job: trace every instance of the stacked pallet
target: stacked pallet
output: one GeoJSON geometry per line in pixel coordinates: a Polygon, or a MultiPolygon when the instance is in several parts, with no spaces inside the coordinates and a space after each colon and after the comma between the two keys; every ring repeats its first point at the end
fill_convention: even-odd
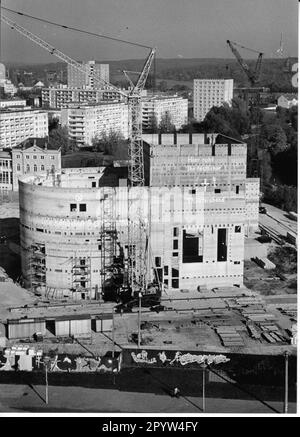
{"type": "Polygon", "coordinates": [[[260,339],[260,334],[257,330],[253,325],[248,325],[247,328],[250,336],[255,339],[260,339]]]}
{"type": "Polygon", "coordinates": [[[263,331],[262,336],[270,343],[286,342],[288,340],[280,333],[279,328],[276,324],[270,324],[266,322],[260,324],[260,329],[263,331]]]}
{"type": "Polygon", "coordinates": [[[242,338],[234,326],[216,326],[216,331],[219,336],[221,340],[223,345],[226,347],[231,347],[244,346],[244,343],[242,338]]]}

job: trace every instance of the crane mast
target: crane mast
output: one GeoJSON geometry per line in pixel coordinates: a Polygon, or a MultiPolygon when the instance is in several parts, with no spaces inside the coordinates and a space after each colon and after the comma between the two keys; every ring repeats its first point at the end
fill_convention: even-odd
{"type": "MultiPolygon", "coordinates": [[[[129,93],[127,93],[94,74],[94,80],[99,84],[109,90],[113,90],[119,93],[119,95],[125,97],[128,104],[130,129],[131,131],[129,145],[129,188],[138,187],[144,187],[145,183],[142,132],[141,93],[144,87],[151,68],[151,65],[155,55],[156,49],[152,48],[145,62],[142,70],[136,84],[132,87],[129,93]]],[[[148,234],[147,223],[144,223],[141,212],[141,192],[139,192],[135,201],[137,208],[132,208],[134,201],[129,200],[128,211],[128,284],[132,290],[137,287],[142,291],[146,285],[146,269],[147,263],[146,256],[147,236],[148,234]]],[[[85,69],[81,64],[59,50],[28,30],[1,14],[1,20],[13,29],[64,62],[81,72],[86,73],[85,69]]]]}

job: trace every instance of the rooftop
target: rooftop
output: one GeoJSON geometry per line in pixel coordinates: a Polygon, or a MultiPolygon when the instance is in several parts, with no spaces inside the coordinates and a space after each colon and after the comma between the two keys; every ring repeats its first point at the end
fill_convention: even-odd
{"type": "Polygon", "coordinates": [[[45,138],[33,138],[33,137],[25,140],[18,145],[19,146],[14,147],[15,151],[17,149],[21,150],[19,149],[25,150],[34,146],[36,146],[40,148],[40,149],[49,150],[59,150],[58,148],[52,145],[49,141],[47,137],[45,138]]]}

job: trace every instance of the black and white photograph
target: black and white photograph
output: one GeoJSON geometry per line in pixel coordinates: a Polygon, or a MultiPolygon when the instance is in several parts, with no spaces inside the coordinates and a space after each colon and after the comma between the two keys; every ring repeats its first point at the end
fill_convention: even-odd
{"type": "Polygon", "coordinates": [[[5,418],[99,418],[95,431],[132,435],[144,432],[201,432],[201,417],[297,417],[297,256],[298,148],[298,0],[0,0],[0,422],[5,418]]]}

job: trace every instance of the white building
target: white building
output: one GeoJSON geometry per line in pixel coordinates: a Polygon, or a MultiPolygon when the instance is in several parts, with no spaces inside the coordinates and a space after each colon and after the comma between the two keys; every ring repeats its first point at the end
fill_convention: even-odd
{"type": "Polygon", "coordinates": [[[94,104],[70,104],[69,107],[61,110],[61,125],[67,127],[68,129],[70,139],[74,141],[78,146],[92,145],[92,139],[97,136],[99,136],[103,133],[109,134],[110,131],[118,132],[126,138],[129,136],[129,124],[128,107],[127,103],[115,101],[117,102],[105,102],[94,104]]]}
{"type": "Polygon", "coordinates": [[[160,96],[146,97],[142,98],[142,117],[143,129],[149,129],[153,124],[153,119],[157,119],[156,120],[158,127],[162,119],[167,113],[169,114],[171,123],[175,125],[176,129],[180,129],[184,124],[187,124],[188,120],[188,100],[176,95],[172,96],[160,96]]]}
{"type": "Polygon", "coordinates": [[[77,102],[84,103],[97,103],[102,101],[123,100],[122,96],[117,92],[113,90],[99,89],[92,89],[91,87],[81,88],[72,88],[65,85],[55,87],[45,88],[42,89],[42,106],[45,108],[55,108],[59,109],[68,107],[69,103],[77,102]]]}
{"type": "Polygon", "coordinates": [[[12,167],[12,158],[11,153],[9,150],[1,151],[0,149],[0,192],[4,192],[11,191],[12,189],[13,180],[12,167]]]}
{"type": "Polygon", "coordinates": [[[294,106],[297,106],[298,104],[298,100],[297,95],[293,94],[284,94],[280,96],[277,101],[277,105],[280,107],[288,109],[294,106]]]}
{"type": "Polygon", "coordinates": [[[231,101],[233,97],[233,79],[194,79],[194,118],[199,121],[203,121],[206,115],[213,106],[220,106],[224,103],[231,105],[231,101]]]}
{"type": "Polygon", "coordinates": [[[12,160],[12,187],[13,191],[18,191],[18,181],[21,176],[25,175],[48,174],[56,172],[61,170],[61,149],[54,149],[48,142],[48,138],[29,138],[11,150],[12,160]]]}
{"type": "Polygon", "coordinates": [[[26,139],[31,137],[42,138],[48,136],[48,116],[47,112],[42,111],[28,107],[19,108],[15,108],[6,108],[0,109],[0,149],[8,147],[12,148],[16,146],[26,139]]]}
{"type": "Polygon", "coordinates": [[[109,83],[109,64],[102,64],[95,61],[89,61],[86,63],[82,62],[82,66],[86,71],[84,73],[73,67],[72,65],[68,65],[68,71],[67,69],[68,77],[67,82],[69,87],[83,88],[87,86],[94,89],[101,88],[101,86],[98,82],[94,81],[94,74],[109,83]]]}
{"type": "Polygon", "coordinates": [[[0,99],[0,109],[14,107],[25,107],[26,105],[26,100],[20,99],[16,99],[4,100],[0,99]]]}

